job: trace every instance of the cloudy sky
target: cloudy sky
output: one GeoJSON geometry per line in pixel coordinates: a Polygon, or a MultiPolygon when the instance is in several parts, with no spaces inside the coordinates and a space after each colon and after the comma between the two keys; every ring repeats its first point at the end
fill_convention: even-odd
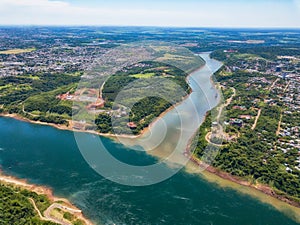
{"type": "Polygon", "coordinates": [[[3,25],[135,25],[158,26],[207,27],[281,27],[285,28],[289,27],[300,28],[300,0],[0,0],[0,24],[3,25]]]}

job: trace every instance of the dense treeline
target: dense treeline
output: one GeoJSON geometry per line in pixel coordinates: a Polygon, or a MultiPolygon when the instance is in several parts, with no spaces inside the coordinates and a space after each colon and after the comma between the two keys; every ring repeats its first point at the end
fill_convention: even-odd
{"type": "MultiPolygon", "coordinates": [[[[247,129],[242,133],[237,142],[232,142],[220,148],[220,151],[213,163],[213,166],[218,168],[231,174],[237,176],[244,178],[252,182],[258,182],[266,184],[282,192],[281,194],[287,193],[290,198],[298,202],[300,198],[300,182],[299,180],[300,172],[296,170],[292,173],[288,173],[283,166],[284,163],[288,162],[296,157],[298,153],[297,151],[291,151],[285,155],[281,150],[272,150],[271,145],[275,140],[275,133],[277,128],[280,112],[277,107],[270,108],[268,107],[262,110],[262,115],[255,130],[247,129]],[[266,144],[265,139],[270,145],[266,144]]],[[[197,144],[195,153],[198,158],[202,158],[204,150],[209,146],[204,136],[210,131],[211,123],[210,117],[208,116],[205,122],[201,125],[199,138],[196,140],[197,144]]]]}
{"type": "Polygon", "coordinates": [[[268,47],[243,48],[238,51],[241,53],[254,54],[262,57],[266,59],[273,60],[277,58],[277,56],[285,55],[292,56],[300,56],[300,51],[299,46],[295,46],[295,49],[293,46],[287,47],[279,47],[277,46],[275,47],[270,46],[268,47]]]}
{"type": "Polygon", "coordinates": [[[136,129],[136,133],[140,132],[142,130],[150,124],[153,120],[153,119],[157,117],[163,112],[172,106],[172,104],[161,98],[155,97],[147,97],[135,104],[131,110],[130,117],[130,121],[134,122],[138,125],[136,129]]]}
{"type": "Polygon", "coordinates": [[[206,134],[211,131],[212,120],[211,116],[211,112],[208,112],[206,115],[204,122],[201,125],[199,129],[199,135],[196,140],[195,138],[193,141],[193,146],[195,149],[194,154],[200,158],[202,157],[205,150],[208,145],[208,143],[205,138],[206,134]]]}
{"type": "MultiPolygon", "coordinates": [[[[222,84],[226,84],[228,88],[235,87],[237,96],[233,100],[232,104],[227,107],[227,114],[228,118],[237,118],[242,114],[248,114],[256,117],[258,109],[254,110],[253,108],[261,108],[261,114],[254,130],[251,129],[254,120],[248,125],[249,121],[244,121],[243,127],[229,125],[226,129],[226,133],[231,133],[239,134],[236,141],[232,141],[220,147],[220,151],[212,165],[233,175],[238,176],[253,183],[259,182],[268,185],[274,189],[276,193],[287,197],[297,202],[300,202],[300,171],[296,169],[289,170],[286,165],[288,165],[292,168],[298,165],[295,160],[299,156],[297,149],[291,149],[284,151],[276,147],[278,139],[276,133],[281,114],[284,109],[281,104],[269,104],[264,101],[272,96],[268,90],[270,84],[259,82],[255,83],[252,78],[260,78],[265,76],[258,73],[250,73],[243,71],[238,71],[226,73],[226,65],[215,74],[217,80],[222,84]],[[246,110],[234,110],[233,105],[246,106],[246,110]],[[251,78],[251,85],[248,85],[251,78]]],[[[239,50],[239,52],[259,55],[270,59],[275,55],[299,55],[296,49],[287,49],[268,47],[270,48],[256,48],[243,50],[239,50]]],[[[211,121],[209,115],[200,128],[200,135],[198,139],[195,153],[198,158],[202,158],[204,150],[209,146],[204,136],[210,131],[211,121]]],[[[299,125],[296,114],[288,114],[283,116],[282,123],[290,123],[296,126],[299,125]]],[[[222,51],[216,51],[211,55],[215,58],[227,62],[226,54],[222,51]]]]}
{"type": "Polygon", "coordinates": [[[78,82],[80,79],[80,77],[63,74],[43,74],[39,75],[39,79],[34,79],[23,77],[4,77],[0,79],[0,85],[2,93],[0,97],[0,104],[9,105],[18,104],[35,94],[37,94],[50,91],[62,86],[78,82]],[[16,87],[22,86],[27,88],[23,88],[17,89],[16,87]],[[6,86],[8,88],[2,88],[6,86]]]}
{"type": "Polygon", "coordinates": [[[217,50],[213,52],[210,54],[211,59],[212,58],[220,61],[224,61],[222,62],[226,61],[227,57],[226,53],[222,50],[217,50]]]}
{"type": "MultiPolygon", "coordinates": [[[[122,102],[122,107],[131,108],[129,118],[119,118],[116,123],[113,124],[114,128],[114,132],[120,133],[132,133],[137,134],[144,128],[148,126],[154,118],[158,116],[175,103],[181,100],[190,91],[190,87],[186,82],[187,73],[173,66],[158,62],[142,62],[143,65],[127,69],[116,73],[107,80],[102,91],[103,97],[106,101],[106,106],[113,106],[117,96],[122,99],[123,100],[117,99],[122,102]],[[138,126],[135,128],[127,129],[127,122],[133,122],[138,126]],[[135,102],[135,98],[139,98],[148,95],[150,90],[154,96],[146,97],[135,102]],[[166,96],[173,101],[171,102],[162,98],[166,96]],[[122,91],[122,97],[117,95],[122,91]],[[159,97],[153,97],[157,95],[159,97]]],[[[107,114],[100,114],[96,121],[99,130],[104,133],[106,132],[112,132],[112,130],[107,127],[112,124],[107,114]]]]}
{"type": "Polygon", "coordinates": [[[95,120],[95,124],[96,124],[98,129],[100,132],[101,133],[110,133],[112,130],[112,125],[111,116],[105,113],[100,113],[102,114],[99,114],[95,120]]]}
{"type": "Polygon", "coordinates": [[[1,113],[5,112],[18,114],[28,118],[29,119],[36,121],[59,124],[68,124],[67,120],[72,114],[72,103],[67,101],[62,101],[56,98],[57,95],[65,93],[76,87],[76,83],[79,79],[79,77],[70,75],[60,74],[62,75],[54,74],[45,74],[37,76],[35,79],[24,77],[5,77],[0,79],[1,89],[0,104],[3,104],[3,108],[1,109],[1,113]],[[36,112],[33,116],[32,112],[36,112]]]}
{"type": "Polygon", "coordinates": [[[67,101],[63,101],[57,98],[57,95],[65,93],[71,89],[75,87],[75,85],[71,84],[72,85],[68,85],[60,87],[52,91],[46,92],[36,95],[34,95],[30,97],[24,101],[24,109],[26,112],[30,112],[37,111],[44,113],[49,112],[60,114],[66,114],[70,116],[72,115],[72,102],[67,101]]]}
{"type": "MultiPolygon", "coordinates": [[[[283,47],[277,47],[279,46],[274,47],[272,46],[264,47],[260,46],[262,47],[241,48],[238,49],[238,52],[242,54],[251,54],[256,55],[269,60],[274,60],[279,56],[283,55],[292,56],[300,56],[300,50],[299,46],[283,47]]],[[[225,50],[218,50],[211,53],[211,57],[220,61],[225,61],[228,59],[227,55],[231,53],[225,52],[223,51],[225,50]]]]}
{"type": "Polygon", "coordinates": [[[44,204],[48,200],[43,196],[38,196],[37,194],[26,191],[21,191],[20,189],[7,186],[0,184],[0,224],[3,225],[13,224],[14,225],[26,225],[30,224],[35,225],[55,225],[55,223],[40,220],[32,204],[27,197],[32,197],[35,201],[38,200],[37,206],[41,209],[45,209],[44,204]]]}
{"type": "Polygon", "coordinates": [[[143,99],[142,100],[135,104],[131,110],[130,116],[130,120],[137,123],[141,120],[149,115],[152,115],[153,118],[158,116],[161,112],[166,110],[167,109],[172,105],[165,100],[157,97],[148,97],[143,99]]]}
{"type": "Polygon", "coordinates": [[[104,113],[99,114],[96,119],[95,122],[99,131],[102,133],[110,133],[114,130],[114,133],[123,134],[131,134],[129,133],[137,134],[146,127],[157,117],[164,111],[171,107],[171,104],[163,99],[156,97],[146,97],[141,100],[134,105],[129,114],[128,118],[117,118],[112,122],[112,118],[110,114],[104,113]],[[138,126],[135,128],[130,128],[132,129],[127,128],[127,123],[132,122],[138,126]]]}
{"type": "Polygon", "coordinates": [[[135,80],[137,79],[132,77],[126,76],[121,76],[117,75],[119,76],[111,76],[107,82],[106,81],[105,86],[102,93],[103,94],[103,98],[107,101],[109,101],[111,102],[115,100],[120,90],[121,90],[135,80]]]}

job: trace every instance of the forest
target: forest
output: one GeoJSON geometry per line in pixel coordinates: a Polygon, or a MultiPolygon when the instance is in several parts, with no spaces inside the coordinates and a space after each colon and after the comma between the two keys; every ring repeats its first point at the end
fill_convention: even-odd
{"type": "Polygon", "coordinates": [[[47,221],[42,221],[39,217],[32,204],[28,198],[30,197],[34,199],[37,203],[37,205],[41,210],[45,209],[50,206],[49,202],[45,196],[41,196],[34,193],[10,186],[0,184],[0,224],[3,225],[13,224],[14,225],[26,225],[30,224],[35,225],[55,225],[57,224],[47,221]]]}
{"type": "Polygon", "coordinates": [[[110,117],[114,115],[100,114],[95,121],[100,132],[105,133],[114,131],[117,134],[138,134],[163,112],[177,102],[181,101],[183,97],[187,95],[190,91],[189,85],[185,81],[187,74],[184,72],[173,66],[158,62],[142,62],[142,67],[140,64],[116,73],[107,80],[103,89],[102,93],[107,105],[111,107],[114,105],[114,109],[121,108],[125,109],[130,108],[130,112],[127,112],[127,117],[122,117],[115,119],[113,125],[110,117]],[[126,124],[132,122],[137,125],[128,129],[126,124]],[[121,97],[118,95],[122,91],[121,97]],[[168,99],[163,98],[168,95],[168,99]],[[114,129],[108,128],[113,126],[114,129]],[[177,90],[179,86],[181,90],[177,90]],[[118,96],[117,103],[115,102],[118,96]],[[135,102],[137,98],[139,100],[135,102]]]}
{"type": "Polygon", "coordinates": [[[29,119],[37,121],[59,124],[67,124],[67,120],[72,114],[72,102],[62,101],[56,98],[57,95],[65,93],[70,90],[76,88],[76,83],[79,81],[80,77],[66,74],[41,74],[34,77],[30,76],[4,77],[0,79],[1,94],[0,99],[0,105],[4,105],[0,110],[1,113],[15,113],[23,116],[29,119]]]}

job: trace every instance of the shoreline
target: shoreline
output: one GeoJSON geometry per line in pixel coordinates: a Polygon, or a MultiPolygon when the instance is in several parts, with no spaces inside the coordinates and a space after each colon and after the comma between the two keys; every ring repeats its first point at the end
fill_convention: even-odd
{"type": "MultiPolygon", "coordinates": [[[[197,172],[196,173],[204,175],[202,174],[208,173],[208,174],[217,176],[220,179],[231,182],[235,183],[235,184],[250,188],[254,190],[258,191],[267,196],[269,196],[273,198],[298,209],[300,209],[300,202],[298,202],[289,198],[284,192],[283,195],[278,194],[273,188],[265,184],[258,183],[254,184],[246,180],[241,177],[235,176],[228,173],[212,166],[211,165],[207,165],[204,163],[190,151],[191,146],[192,146],[195,134],[194,136],[190,138],[189,142],[184,152],[184,155],[190,159],[190,163],[195,164],[192,166],[194,166],[203,171],[197,172]]],[[[216,88],[216,84],[213,78],[213,73],[210,77],[211,84],[212,83],[216,88]]],[[[202,123],[206,120],[208,111],[203,119],[202,123]]],[[[298,218],[298,222],[300,222],[300,218],[298,218]]],[[[206,174],[205,177],[207,178],[206,174]]]]}
{"type": "Polygon", "coordinates": [[[268,205],[298,223],[300,223],[300,208],[291,203],[291,199],[286,201],[278,194],[279,198],[276,197],[276,193],[269,187],[265,185],[261,184],[251,184],[250,182],[235,176],[229,174],[216,168],[203,164],[198,158],[196,162],[191,159],[185,168],[186,172],[194,175],[199,177],[207,182],[215,184],[217,188],[220,188],[224,190],[228,189],[233,190],[242,195],[244,195],[254,199],[264,204],[268,205]]]}
{"type": "MultiPolygon", "coordinates": [[[[300,202],[295,201],[291,199],[287,196],[278,194],[273,188],[267,185],[258,183],[257,184],[253,184],[250,182],[242,178],[243,177],[234,176],[226,172],[214,167],[209,165],[205,165],[200,159],[193,155],[190,149],[194,139],[194,135],[190,140],[185,150],[185,154],[190,157],[190,162],[205,170],[203,171],[217,176],[222,179],[232,182],[236,184],[251,188],[255,190],[259,191],[264,194],[272,197],[291,206],[295,207],[300,209],[300,202]]],[[[210,77],[210,81],[214,87],[218,90],[216,87],[216,82],[213,78],[214,73],[210,77]]],[[[202,122],[202,123],[206,120],[207,116],[207,112],[202,122]]],[[[220,100],[219,103],[220,105],[220,100]]],[[[201,174],[203,173],[202,171],[201,174]]],[[[300,222],[300,217],[299,220],[300,222]]]]}
{"type": "MultiPolygon", "coordinates": [[[[11,118],[20,121],[38,125],[45,126],[49,126],[55,128],[59,130],[75,132],[82,133],[92,134],[103,137],[114,139],[122,138],[129,139],[134,139],[142,137],[142,136],[150,130],[151,126],[153,126],[157,121],[158,120],[165,116],[165,114],[166,114],[172,110],[177,106],[177,104],[174,106],[172,106],[161,114],[145,128],[143,129],[139,135],[127,135],[125,134],[121,135],[117,134],[101,133],[96,131],[90,130],[80,130],[74,129],[68,126],[64,125],[57,124],[44,122],[39,121],[31,120],[18,114],[0,113],[0,117],[9,118],[11,118]]],[[[186,96],[185,98],[182,100],[185,100],[186,96]]],[[[179,104],[182,102],[178,103],[179,104]]]]}
{"type": "MultiPolygon", "coordinates": [[[[236,184],[240,186],[248,187],[254,190],[258,191],[265,196],[269,196],[285,204],[287,204],[298,209],[300,208],[300,203],[293,201],[282,195],[277,194],[275,190],[270,187],[266,185],[260,184],[253,184],[248,181],[244,180],[243,178],[234,176],[227,173],[211,166],[209,166],[203,171],[199,172],[199,168],[206,167],[200,160],[201,159],[191,156],[190,163],[194,164],[194,168],[196,166],[198,170],[197,174],[203,175],[203,173],[206,178],[210,174],[216,176],[225,181],[231,182],[236,184]]],[[[128,135],[123,135],[105,134],[94,131],[82,130],[76,130],[72,128],[65,125],[61,125],[30,120],[26,118],[16,114],[0,114],[0,116],[5,117],[16,119],[22,121],[40,125],[51,126],[57,129],[62,130],[66,130],[76,132],[88,133],[96,135],[114,139],[121,138],[135,139],[140,137],[149,131],[154,124],[190,96],[194,92],[191,90],[189,94],[182,99],[182,101],[169,108],[162,113],[145,128],[141,132],[138,136],[128,135]]],[[[206,65],[204,65],[189,74],[186,78],[186,80],[195,72],[202,69],[206,65]]],[[[192,143],[190,142],[185,150],[184,149],[185,153],[189,153],[189,147],[192,143]]],[[[215,84],[214,80],[212,79],[213,73],[210,77],[210,81],[215,84]]],[[[231,187],[233,189],[239,191],[239,187],[231,187]]],[[[209,182],[211,182],[211,179],[205,178],[209,182]]],[[[0,182],[2,176],[0,170],[0,182]]],[[[249,197],[253,194],[248,193],[249,197]]],[[[206,119],[206,115],[202,122],[206,119]]],[[[228,186],[230,189],[230,184],[228,186]]],[[[190,139],[193,140],[193,138],[190,139]]]]}
{"type": "Polygon", "coordinates": [[[20,188],[25,189],[31,192],[34,192],[39,195],[46,195],[47,197],[51,202],[53,204],[56,202],[60,201],[64,203],[67,206],[78,212],[77,213],[77,219],[79,219],[83,221],[87,225],[95,225],[90,220],[85,217],[80,209],[69,201],[69,199],[56,197],[53,193],[53,191],[48,187],[34,184],[30,184],[26,179],[20,179],[13,176],[9,176],[4,174],[0,169],[0,184],[9,185],[15,186],[20,188]],[[81,212],[78,214],[79,210],[81,212]]]}
{"type": "MultiPolygon", "coordinates": [[[[39,125],[50,126],[60,130],[64,130],[68,131],[77,132],[87,133],[114,139],[122,138],[133,139],[139,138],[141,137],[150,130],[150,129],[158,120],[162,118],[168,113],[174,109],[178,106],[189,97],[193,92],[192,88],[190,91],[187,95],[183,97],[181,101],[170,107],[164,111],[157,117],[146,127],[137,135],[118,134],[102,133],[91,130],[78,130],[70,127],[66,125],[51,123],[43,122],[39,121],[31,120],[19,114],[0,113],[0,117],[4,117],[11,118],[21,121],[39,125]]],[[[190,72],[190,73],[185,79],[187,84],[188,84],[188,80],[190,76],[194,73],[203,68],[206,64],[205,62],[205,64],[198,68],[190,72]]],[[[68,120],[68,122],[72,121],[73,120],[68,120]]],[[[212,79],[211,81],[213,83],[214,83],[212,79]]]]}
{"type": "MultiPolygon", "coordinates": [[[[88,130],[77,130],[70,126],[72,124],[72,120],[69,120],[69,125],[50,123],[32,120],[29,119],[19,114],[0,113],[0,117],[11,118],[20,121],[38,125],[45,126],[49,126],[54,128],[60,130],[75,132],[87,133],[92,134],[103,137],[114,139],[122,138],[131,139],[136,139],[141,137],[150,131],[152,126],[158,121],[163,118],[166,114],[175,109],[179,105],[187,99],[188,99],[193,92],[191,87],[187,95],[182,97],[181,101],[180,101],[173,105],[163,112],[157,117],[146,127],[137,135],[121,135],[101,133],[96,131],[88,130]]],[[[57,201],[62,201],[68,206],[76,210],[81,211],[80,215],[76,218],[83,220],[87,225],[95,225],[83,215],[81,210],[71,203],[68,199],[64,198],[59,198],[54,196],[52,191],[49,187],[36,185],[37,184],[29,184],[26,179],[21,179],[16,177],[4,175],[0,168],[0,183],[11,185],[26,189],[30,191],[34,192],[40,195],[46,195],[49,200],[53,203],[57,201]]],[[[185,80],[188,85],[188,80],[194,73],[203,68],[207,63],[198,68],[190,72],[190,73],[185,80]]]]}
{"type": "Polygon", "coordinates": [[[212,166],[208,165],[204,163],[198,158],[194,156],[191,156],[190,161],[196,165],[199,167],[197,168],[203,169],[207,172],[215,175],[222,179],[232,182],[236,183],[236,184],[251,188],[259,191],[266,195],[270,196],[280,201],[290,205],[299,209],[300,209],[300,202],[297,202],[290,199],[286,196],[281,195],[276,193],[274,189],[267,185],[259,183],[254,184],[246,180],[241,177],[235,176],[228,173],[212,166]]]}

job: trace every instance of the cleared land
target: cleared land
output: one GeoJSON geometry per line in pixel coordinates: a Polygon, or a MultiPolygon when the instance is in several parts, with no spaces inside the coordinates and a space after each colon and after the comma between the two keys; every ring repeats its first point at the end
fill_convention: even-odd
{"type": "Polygon", "coordinates": [[[13,49],[2,51],[0,51],[0,54],[6,54],[10,55],[11,54],[16,54],[27,53],[37,50],[34,48],[29,48],[25,49],[13,49]]]}

